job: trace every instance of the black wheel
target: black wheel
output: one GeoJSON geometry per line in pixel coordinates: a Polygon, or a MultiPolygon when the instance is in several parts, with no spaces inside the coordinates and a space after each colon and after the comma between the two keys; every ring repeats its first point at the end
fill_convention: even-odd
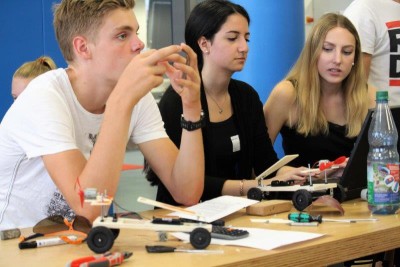
{"type": "Polygon", "coordinates": [[[211,241],[211,233],[207,230],[204,228],[202,228],[198,227],[200,228],[195,228],[190,234],[190,242],[193,247],[197,249],[202,249],[207,248],[211,241]]]}
{"type": "Polygon", "coordinates": [[[346,200],[346,195],[345,190],[343,186],[339,184],[337,184],[337,187],[333,189],[333,197],[340,203],[341,203],[346,200]]]}
{"type": "Polygon", "coordinates": [[[247,198],[249,199],[261,201],[263,198],[263,194],[262,190],[256,187],[255,187],[248,189],[247,198]]]}
{"type": "Polygon", "coordinates": [[[118,235],[119,237],[120,229],[109,229],[112,231],[114,238],[114,240],[117,239],[118,235]]]}
{"type": "Polygon", "coordinates": [[[114,241],[114,235],[112,231],[106,227],[102,226],[99,226],[92,228],[88,234],[87,243],[90,249],[96,253],[104,253],[108,251],[112,248],[114,241]]]}
{"type": "Polygon", "coordinates": [[[304,189],[300,189],[300,190],[295,191],[293,195],[292,200],[294,206],[298,211],[302,211],[309,206],[312,202],[312,196],[310,192],[304,189]]]}

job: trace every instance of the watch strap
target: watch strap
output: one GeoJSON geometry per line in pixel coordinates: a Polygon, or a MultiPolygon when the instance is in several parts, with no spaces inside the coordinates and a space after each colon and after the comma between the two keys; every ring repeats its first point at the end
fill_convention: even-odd
{"type": "Polygon", "coordinates": [[[185,119],[182,113],[181,118],[181,126],[182,128],[187,130],[188,131],[192,131],[196,130],[205,126],[205,122],[204,113],[205,112],[201,111],[200,118],[198,121],[194,122],[185,120],[185,119]]]}

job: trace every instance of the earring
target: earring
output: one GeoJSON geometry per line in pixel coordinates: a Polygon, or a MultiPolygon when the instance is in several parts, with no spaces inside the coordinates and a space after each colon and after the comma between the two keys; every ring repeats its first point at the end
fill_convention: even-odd
{"type": "Polygon", "coordinates": [[[352,66],[354,66],[354,62],[353,61],[352,66]]]}
{"type": "Polygon", "coordinates": [[[208,54],[209,52],[210,51],[206,50],[205,53],[208,54]]]}

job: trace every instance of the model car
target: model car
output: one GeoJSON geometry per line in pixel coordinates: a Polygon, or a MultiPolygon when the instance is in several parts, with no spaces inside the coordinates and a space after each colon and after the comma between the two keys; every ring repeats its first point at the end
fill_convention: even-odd
{"type": "Polygon", "coordinates": [[[287,198],[287,192],[293,192],[291,199],[292,199],[293,205],[297,210],[302,211],[312,204],[313,200],[323,195],[330,195],[334,198],[341,203],[345,198],[345,193],[343,188],[340,184],[334,183],[319,183],[300,185],[294,185],[293,182],[287,181],[288,182],[276,181],[273,182],[280,182],[279,184],[273,183],[270,185],[263,185],[261,180],[261,185],[249,189],[247,196],[248,198],[260,201],[264,199],[272,199],[277,197],[277,193],[284,193],[287,198]]]}
{"type": "MultiPolygon", "coordinates": [[[[177,218],[155,218],[151,220],[142,219],[124,218],[119,217],[114,214],[114,216],[102,216],[106,214],[104,208],[110,206],[113,200],[109,197],[103,194],[99,194],[95,197],[93,197],[93,192],[91,192],[91,196],[87,198],[85,193],[85,202],[89,202],[93,205],[102,206],[101,215],[93,223],[92,228],[88,234],[87,243],[89,248],[96,253],[104,253],[110,250],[119,234],[120,229],[130,229],[145,230],[161,232],[185,232],[190,233],[190,242],[193,247],[197,249],[204,249],[211,243],[211,237],[212,225],[210,224],[198,222],[186,222],[177,218]]],[[[182,209],[161,203],[159,207],[175,210],[185,211],[182,209]]],[[[157,201],[148,200],[143,198],[139,198],[142,202],[154,205],[158,205],[157,201]]]]}

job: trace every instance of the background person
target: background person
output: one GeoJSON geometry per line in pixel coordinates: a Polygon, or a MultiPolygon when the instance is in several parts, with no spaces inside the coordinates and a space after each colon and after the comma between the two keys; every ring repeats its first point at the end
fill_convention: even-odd
{"type": "Polygon", "coordinates": [[[15,72],[13,76],[12,83],[12,88],[11,93],[14,100],[18,99],[17,98],[26,87],[31,80],[40,75],[50,70],[56,69],[57,67],[54,61],[50,57],[46,56],[41,56],[35,60],[27,62],[20,66],[15,72]]]}
{"type": "Polygon", "coordinates": [[[389,92],[389,105],[400,105],[400,10],[400,0],[355,0],[344,10],[344,15],[350,19],[356,28],[360,37],[364,63],[369,84],[376,86],[378,90],[384,90],[389,92]]]}

